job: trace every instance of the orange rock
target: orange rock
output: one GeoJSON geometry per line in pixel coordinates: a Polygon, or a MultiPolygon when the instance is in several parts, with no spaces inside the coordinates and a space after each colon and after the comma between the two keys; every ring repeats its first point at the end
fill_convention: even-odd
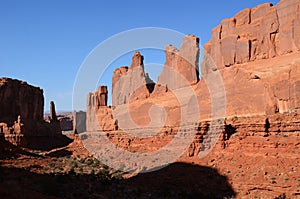
{"type": "Polygon", "coordinates": [[[205,49],[213,59],[218,67],[220,68],[238,63],[238,64],[261,59],[266,59],[293,52],[299,51],[300,19],[300,8],[300,1],[282,0],[275,6],[273,6],[269,3],[263,4],[251,9],[246,9],[239,12],[234,17],[222,20],[221,25],[220,25],[213,29],[209,49],[209,51],[205,45],[205,49]],[[237,42],[236,48],[238,48],[236,59],[234,59],[235,44],[233,36],[235,36],[241,41],[250,41],[249,46],[244,43],[237,42]],[[248,54],[249,59],[247,59],[246,51],[250,51],[248,54]],[[229,50],[224,50],[229,47],[229,50]]]}
{"type": "Polygon", "coordinates": [[[199,79],[198,65],[199,63],[199,40],[196,36],[190,35],[184,36],[184,38],[179,50],[175,47],[171,45],[165,47],[166,60],[163,71],[158,78],[158,84],[164,85],[171,89],[179,88],[197,83],[199,79]]]}
{"type": "Polygon", "coordinates": [[[132,58],[132,62],[130,68],[124,67],[114,70],[113,81],[112,102],[113,106],[124,104],[128,103],[132,98],[134,100],[139,99],[143,99],[149,97],[150,93],[149,88],[148,90],[147,84],[152,84],[152,81],[144,71],[143,56],[139,52],[135,52],[132,58]],[[137,88],[140,91],[136,92],[137,88]]]}
{"type": "Polygon", "coordinates": [[[236,26],[241,26],[247,24],[251,23],[250,22],[250,14],[251,10],[248,8],[246,9],[245,9],[236,14],[234,17],[236,20],[236,26]]]}

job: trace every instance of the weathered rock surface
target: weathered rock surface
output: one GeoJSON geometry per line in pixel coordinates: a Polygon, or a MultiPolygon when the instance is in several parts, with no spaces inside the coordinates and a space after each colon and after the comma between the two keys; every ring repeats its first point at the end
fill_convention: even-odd
{"type": "Polygon", "coordinates": [[[197,90],[200,97],[199,104],[207,104],[205,97],[210,94],[207,91],[207,84],[213,84],[214,82],[209,80],[219,75],[223,79],[220,86],[224,86],[226,97],[226,111],[228,116],[266,114],[285,113],[299,111],[299,90],[298,85],[300,69],[299,66],[299,48],[294,47],[298,40],[285,34],[284,31],[286,28],[288,33],[292,33],[298,22],[300,1],[293,1],[283,0],[275,6],[268,4],[263,4],[251,9],[246,9],[240,12],[232,18],[223,20],[222,24],[213,29],[211,41],[204,45],[205,52],[202,64],[202,75],[204,82],[199,82],[197,90]]]}
{"type": "MultiPolygon", "coordinates": [[[[124,105],[128,100],[128,93],[122,94],[127,89],[120,89],[115,97],[117,101],[114,108],[106,107],[98,107],[94,104],[93,94],[89,95],[87,108],[94,116],[87,120],[88,130],[92,131],[105,130],[108,138],[117,146],[132,152],[150,152],[158,150],[171,142],[181,126],[194,126],[188,123],[197,120],[196,136],[194,140],[179,160],[209,166],[215,168],[228,177],[229,182],[233,185],[238,197],[246,196],[251,198],[255,196],[266,198],[273,198],[283,193],[292,198],[299,196],[299,172],[297,168],[300,163],[299,157],[300,131],[300,78],[299,25],[299,1],[283,0],[275,6],[268,4],[263,4],[251,9],[244,9],[232,18],[223,20],[221,24],[213,29],[211,41],[203,45],[206,51],[202,64],[202,78],[198,81],[195,68],[199,51],[196,37],[192,36],[184,37],[189,44],[183,43],[179,50],[172,46],[166,46],[166,60],[165,67],[151,95],[133,100],[129,104],[124,105]],[[208,146],[207,141],[211,139],[208,134],[209,130],[215,128],[212,124],[212,106],[217,113],[222,108],[220,103],[213,98],[224,100],[226,113],[223,118],[217,118],[220,122],[218,126],[220,132],[216,145],[208,155],[201,160],[198,156],[202,148],[208,146]],[[200,117],[194,119],[192,114],[188,114],[188,119],[183,125],[181,120],[182,108],[188,107],[189,102],[178,99],[178,95],[188,97],[184,91],[185,85],[190,85],[198,100],[192,102],[199,105],[200,117]],[[179,72],[188,80],[189,84],[183,84],[174,76],[170,76],[171,70],[179,72]],[[186,52],[194,69],[189,71],[184,67],[188,65],[180,56],[186,52]],[[135,132],[139,133],[142,137],[134,136],[135,132]]],[[[116,70],[113,77],[113,88],[123,76],[130,74],[132,78],[134,73],[127,73],[130,69],[122,67],[116,70]]],[[[138,54],[131,67],[142,63],[140,58],[138,54]]],[[[136,95],[145,94],[142,86],[141,93],[135,88],[136,95]]],[[[127,86],[131,84],[131,80],[122,82],[127,86]]]]}
{"type": "Polygon", "coordinates": [[[175,89],[190,85],[196,84],[199,80],[199,70],[198,66],[199,60],[199,38],[195,36],[191,35],[184,36],[184,38],[179,50],[175,47],[171,45],[165,47],[166,60],[163,71],[158,78],[157,84],[164,85],[171,89],[175,89]]]}
{"type": "Polygon", "coordinates": [[[51,109],[51,123],[48,123],[43,120],[44,100],[43,94],[43,90],[37,87],[29,85],[25,82],[8,78],[0,78],[0,133],[4,133],[5,139],[16,145],[23,145],[27,144],[25,138],[37,136],[47,136],[60,135],[61,131],[56,116],[54,104],[52,101],[50,105],[51,109]]]}
{"type": "Polygon", "coordinates": [[[67,115],[69,116],[60,116],[59,115],[58,120],[60,124],[60,127],[62,131],[72,131],[73,129],[73,116],[71,115],[67,115]]]}
{"type": "Polygon", "coordinates": [[[99,86],[98,89],[98,91],[94,93],[95,98],[96,102],[96,104],[94,105],[99,106],[107,106],[107,102],[108,94],[107,86],[99,86]]]}
{"type": "Polygon", "coordinates": [[[248,8],[241,11],[233,17],[228,19],[224,19],[220,25],[213,29],[212,33],[212,37],[210,41],[210,45],[205,47],[207,54],[212,57],[218,67],[230,66],[236,64],[246,63],[251,61],[271,58],[300,50],[299,41],[299,29],[300,1],[288,0],[282,0],[275,6],[268,3],[263,4],[251,9],[248,8]]]}
{"type": "Polygon", "coordinates": [[[37,87],[29,85],[25,82],[8,78],[1,78],[0,81],[0,121],[4,122],[11,126],[17,118],[20,115],[23,120],[28,120],[43,121],[43,109],[44,105],[43,90],[37,87]]]}
{"type": "Polygon", "coordinates": [[[112,102],[113,106],[124,104],[128,103],[131,99],[135,100],[139,99],[143,99],[148,98],[153,89],[148,88],[153,84],[153,81],[149,78],[148,74],[144,72],[143,57],[139,52],[134,52],[132,59],[132,62],[130,68],[126,67],[122,67],[115,70],[113,75],[112,86],[113,89],[112,94],[112,102]]]}
{"type": "MultiPolygon", "coordinates": [[[[87,112],[81,111],[74,111],[73,114],[73,131],[75,134],[80,133],[87,131],[87,122],[88,124],[87,116],[87,112]]],[[[88,105],[87,108],[88,110],[88,105]]]]}
{"type": "MultiPolygon", "coordinates": [[[[105,93],[105,103],[102,104],[107,104],[107,87],[105,86],[99,86],[98,88],[98,92],[88,94],[87,100],[86,125],[86,130],[89,131],[110,130],[114,130],[115,128],[115,121],[112,115],[112,108],[105,105],[100,105],[99,101],[99,97],[101,93],[105,93]]],[[[83,124],[78,124],[76,128],[78,127],[82,127],[83,124]]],[[[80,117],[77,118],[80,119],[80,117]]]]}
{"type": "Polygon", "coordinates": [[[51,101],[50,104],[50,122],[57,122],[57,118],[55,109],[55,105],[53,101],[51,101]]]}

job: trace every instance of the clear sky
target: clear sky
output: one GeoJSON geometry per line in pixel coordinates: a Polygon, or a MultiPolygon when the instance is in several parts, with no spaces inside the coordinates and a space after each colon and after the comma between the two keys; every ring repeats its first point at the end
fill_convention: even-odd
{"type": "MultiPolygon", "coordinates": [[[[192,0],[180,1],[170,0],[132,1],[68,0],[0,0],[0,23],[1,27],[0,38],[0,77],[10,77],[26,81],[30,84],[43,88],[45,99],[45,110],[49,110],[49,101],[54,100],[58,110],[72,110],[72,91],[77,72],[84,59],[98,44],[111,36],[120,32],[135,28],[148,27],[159,27],[172,29],[187,34],[193,34],[200,37],[201,46],[210,39],[211,29],[220,23],[222,19],[234,16],[239,11],[245,8],[251,8],[268,1],[262,0],[212,0],[208,1],[192,0]]],[[[153,63],[164,62],[164,57],[161,53],[145,52],[145,62],[153,63]]],[[[124,63],[115,62],[110,71],[122,65],[129,65],[131,55],[120,60],[124,63]]],[[[111,78],[101,80],[101,84],[111,84],[111,78]]],[[[273,0],[269,3],[277,4],[278,0],[273,0]]]]}

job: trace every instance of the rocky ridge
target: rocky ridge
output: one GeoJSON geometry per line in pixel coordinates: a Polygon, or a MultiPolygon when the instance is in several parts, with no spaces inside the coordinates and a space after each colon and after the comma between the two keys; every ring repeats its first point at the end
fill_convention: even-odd
{"type": "MultiPolygon", "coordinates": [[[[191,87],[196,94],[198,106],[202,112],[197,120],[197,132],[194,140],[186,151],[182,155],[179,161],[210,166],[227,176],[238,196],[273,198],[285,192],[288,197],[298,197],[300,193],[299,186],[299,177],[300,171],[296,168],[299,164],[300,124],[299,110],[300,106],[300,86],[299,81],[300,75],[299,44],[299,1],[282,0],[275,6],[268,4],[260,5],[254,8],[241,11],[232,18],[223,20],[221,24],[213,29],[211,41],[204,45],[205,51],[204,58],[201,64],[202,76],[199,80],[197,68],[199,50],[197,44],[199,40],[194,36],[189,35],[184,38],[180,51],[170,45],[165,48],[166,60],[164,69],[152,93],[147,91],[144,70],[141,76],[144,85],[141,92],[135,91],[126,92],[126,100],[122,99],[113,108],[105,106],[98,106],[94,112],[87,112],[87,116],[94,122],[92,131],[105,131],[109,140],[118,146],[132,152],[141,152],[145,153],[157,150],[171,141],[173,136],[177,134],[180,126],[181,107],[186,105],[179,102],[176,93],[180,88],[191,87]],[[211,106],[213,101],[212,97],[223,98],[221,92],[225,92],[226,108],[226,114],[219,126],[220,132],[217,143],[209,154],[202,159],[198,156],[208,135],[212,122],[211,106]],[[167,79],[169,68],[180,73],[188,80],[189,84],[179,84],[171,88],[173,78],[167,79]],[[153,105],[158,105],[164,109],[167,116],[163,122],[163,127],[158,120],[164,116],[152,115],[153,105]],[[155,131],[155,136],[142,138],[128,135],[128,131],[155,131]],[[213,89],[214,78],[221,78],[223,90],[213,89]],[[179,56],[186,50],[191,57],[185,59],[179,56]],[[134,126],[124,126],[129,120],[135,122],[134,126]],[[185,42],[190,39],[192,41],[185,47],[185,42]],[[140,94],[144,97],[132,97],[140,94]]],[[[113,90],[116,82],[124,75],[127,82],[135,81],[136,76],[132,73],[128,73],[129,68],[121,67],[114,72],[113,79],[113,90]]],[[[140,53],[134,53],[133,63],[142,64],[140,53]],[[138,61],[134,61],[137,55],[138,61]]],[[[124,90],[118,88],[116,92],[119,97],[124,90]]],[[[96,107],[88,102],[88,107],[96,107]]],[[[87,122],[88,132],[90,127],[87,122]]]]}
{"type": "Polygon", "coordinates": [[[59,122],[56,117],[55,106],[53,100],[50,104],[51,111],[50,116],[50,121],[48,122],[44,121],[43,115],[44,109],[44,101],[43,90],[37,87],[32,86],[24,82],[17,80],[9,78],[0,78],[0,131],[1,137],[15,145],[28,146],[35,143],[30,142],[31,138],[36,137],[45,137],[50,136],[61,135],[61,131],[59,122]]]}

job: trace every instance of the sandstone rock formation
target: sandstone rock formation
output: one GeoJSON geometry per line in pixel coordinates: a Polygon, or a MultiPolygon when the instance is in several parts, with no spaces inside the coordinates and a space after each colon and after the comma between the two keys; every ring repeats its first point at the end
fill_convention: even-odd
{"type": "Polygon", "coordinates": [[[24,129],[24,125],[21,120],[21,116],[18,116],[18,118],[16,122],[15,120],[13,127],[11,128],[13,128],[15,133],[18,134],[25,134],[24,129]]]}
{"type": "Polygon", "coordinates": [[[24,139],[24,135],[26,134],[25,130],[24,125],[21,120],[21,116],[18,116],[17,120],[16,120],[12,126],[8,126],[7,123],[0,122],[0,131],[1,137],[3,134],[4,139],[8,141],[14,145],[21,145],[25,146],[26,144],[26,140],[24,139]]]}
{"type": "Polygon", "coordinates": [[[96,106],[94,102],[94,94],[89,94],[87,102],[87,131],[105,131],[109,140],[117,146],[131,152],[139,152],[144,153],[156,151],[170,143],[173,137],[177,135],[181,126],[193,128],[195,123],[190,125],[189,121],[197,120],[196,136],[190,146],[181,157],[180,161],[192,162],[216,168],[227,176],[240,197],[247,195],[251,197],[257,196],[273,198],[285,192],[290,198],[297,197],[298,191],[298,172],[295,168],[299,165],[299,146],[300,119],[299,115],[300,107],[300,78],[299,19],[300,1],[282,0],[275,6],[268,4],[263,4],[251,9],[243,10],[230,19],[224,19],[220,25],[213,29],[211,40],[204,45],[205,51],[204,58],[201,64],[202,76],[198,81],[197,67],[199,54],[198,39],[194,36],[186,36],[179,50],[172,46],[165,47],[166,63],[153,92],[149,93],[144,86],[139,90],[133,87],[131,78],[136,77],[141,84],[146,85],[145,71],[141,69],[142,59],[139,53],[135,54],[130,68],[124,67],[115,70],[113,77],[113,89],[119,82],[123,82],[113,95],[115,103],[113,108],[96,106]],[[192,103],[199,104],[200,118],[191,118],[183,124],[181,120],[182,109],[188,107],[189,103],[182,103],[176,94],[185,96],[184,89],[188,84],[197,97],[192,103]],[[225,117],[214,118],[213,111],[217,112],[223,108],[219,100],[225,100],[225,117]],[[169,73],[173,70],[181,74],[189,83],[184,85],[169,73]],[[209,147],[213,148],[212,152],[202,159],[198,157],[199,153],[209,147]],[[133,136],[135,131],[154,135],[143,137],[133,136]],[[161,115],[154,111],[156,106],[162,107],[164,111],[161,115]],[[129,71],[135,67],[140,69],[139,75],[129,71]],[[209,141],[216,138],[216,146],[209,145],[209,141]],[[140,100],[129,100],[128,96],[140,96],[135,98],[140,100]],[[189,64],[191,69],[186,69],[189,64]],[[212,123],[218,121],[217,125],[212,123]],[[187,57],[185,61],[182,57],[187,57]]]}
{"type": "MultiPolygon", "coordinates": [[[[80,133],[87,131],[87,118],[86,113],[88,112],[80,111],[74,111],[73,114],[73,131],[75,134],[80,133]]],[[[88,110],[88,107],[87,108],[88,110]]]]}
{"type": "Polygon", "coordinates": [[[60,112],[57,116],[57,120],[59,121],[60,127],[62,131],[72,131],[74,132],[73,126],[74,124],[74,113],[70,112],[60,112]]]}
{"type": "Polygon", "coordinates": [[[98,91],[94,93],[95,99],[95,105],[98,106],[107,106],[107,101],[108,95],[107,86],[99,86],[98,89],[98,91]]]}
{"type": "Polygon", "coordinates": [[[199,60],[199,38],[195,36],[191,35],[184,36],[184,38],[179,50],[173,46],[169,45],[165,47],[166,60],[163,71],[158,78],[157,85],[163,85],[171,89],[175,89],[190,85],[196,84],[199,80],[199,66],[198,68],[199,60]]]}
{"type": "Polygon", "coordinates": [[[124,67],[118,68],[114,71],[112,83],[112,105],[114,106],[128,103],[132,99],[136,100],[137,99],[144,99],[148,97],[152,91],[151,86],[153,85],[153,81],[149,78],[148,74],[144,72],[143,57],[139,52],[134,52],[132,59],[131,67],[124,67]]]}
{"type": "Polygon", "coordinates": [[[58,122],[59,120],[61,130],[64,131],[72,131],[73,129],[73,115],[70,115],[66,116],[62,116],[58,117],[58,122]]]}
{"type": "Polygon", "coordinates": [[[268,3],[263,4],[251,9],[245,9],[241,11],[233,17],[228,19],[224,19],[221,24],[212,30],[212,37],[209,43],[205,45],[205,49],[208,55],[212,57],[218,67],[230,66],[236,64],[241,64],[256,60],[271,58],[300,50],[299,41],[300,30],[299,11],[300,1],[285,0],[280,2],[275,6],[268,3]]]}
{"type": "Polygon", "coordinates": [[[57,120],[53,101],[50,105],[51,109],[51,125],[43,120],[44,100],[43,94],[43,90],[37,87],[29,85],[25,82],[8,78],[0,78],[0,133],[4,133],[4,138],[16,145],[27,145],[25,138],[40,136],[47,136],[60,135],[61,131],[57,120]]]}
{"type": "Polygon", "coordinates": [[[27,119],[28,120],[43,121],[43,109],[44,105],[43,90],[37,87],[31,86],[26,83],[21,81],[8,78],[1,78],[0,81],[0,121],[4,122],[11,126],[20,114],[25,123],[27,119]]]}
{"type": "Polygon", "coordinates": [[[50,104],[50,122],[56,122],[57,120],[56,112],[55,109],[55,105],[53,101],[51,101],[50,104]]]}
{"type": "MultiPolygon", "coordinates": [[[[202,73],[205,83],[201,82],[198,86],[199,93],[205,96],[205,92],[209,77],[217,73],[221,74],[226,94],[227,106],[227,115],[232,116],[241,115],[274,114],[278,112],[283,113],[293,112],[299,110],[299,104],[298,100],[299,92],[298,84],[299,78],[299,49],[296,44],[300,40],[294,35],[299,35],[296,31],[298,26],[300,1],[281,1],[275,6],[268,4],[263,4],[251,9],[246,9],[241,11],[232,18],[223,20],[221,24],[212,30],[212,39],[204,46],[205,52],[202,64],[202,73]]],[[[200,104],[204,103],[204,97],[200,104]]]]}
{"type": "MultiPolygon", "coordinates": [[[[107,87],[105,86],[99,86],[98,88],[98,92],[93,93],[89,93],[87,97],[87,101],[86,124],[86,130],[88,131],[109,130],[114,130],[114,124],[115,122],[113,118],[112,113],[111,107],[106,106],[107,102],[107,87]],[[101,95],[103,96],[103,92],[106,95],[103,98],[105,100],[100,103],[99,100],[101,95]]],[[[78,124],[75,126],[79,127],[82,126],[78,124]]]]}

